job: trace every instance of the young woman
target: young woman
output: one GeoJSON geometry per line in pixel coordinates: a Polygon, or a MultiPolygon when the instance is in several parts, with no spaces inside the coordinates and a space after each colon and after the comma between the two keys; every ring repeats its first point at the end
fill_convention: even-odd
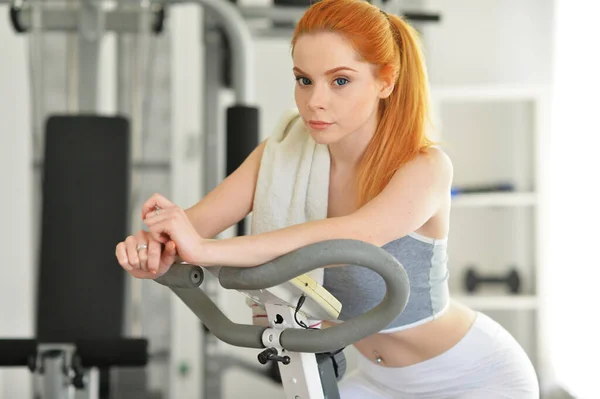
{"type": "MultiPolygon", "coordinates": [[[[487,316],[450,300],[447,281],[447,238],[449,233],[450,193],[453,171],[450,159],[426,137],[425,130],[428,117],[428,81],[416,31],[401,18],[387,14],[367,2],[358,0],[323,0],[312,5],[299,22],[292,40],[296,105],[307,132],[318,143],[328,145],[331,160],[328,211],[328,217],[260,234],[217,240],[209,239],[243,219],[251,210],[264,142],[260,144],[241,166],[215,189],[190,209],[183,210],[160,195],[154,195],[143,205],[142,216],[149,230],[142,231],[118,244],[115,253],[121,265],[135,278],[154,278],[165,273],[173,262],[176,251],[184,261],[205,266],[220,265],[250,267],[262,264],[305,245],[329,239],[358,239],[382,247],[398,258],[408,272],[411,285],[411,295],[405,311],[387,328],[354,344],[360,355],[358,369],[344,378],[340,385],[341,397],[345,399],[390,398],[487,398],[538,399],[539,392],[536,374],[524,351],[507,331],[487,316]]],[[[343,303],[343,317],[352,317],[377,304],[384,295],[385,287],[362,268],[327,267],[324,285],[343,303]]]]}

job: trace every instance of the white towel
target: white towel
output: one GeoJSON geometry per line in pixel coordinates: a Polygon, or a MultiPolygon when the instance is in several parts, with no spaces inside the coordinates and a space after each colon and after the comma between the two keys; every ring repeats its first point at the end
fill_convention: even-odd
{"type": "MultiPolygon", "coordinates": [[[[274,132],[267,140],[260,167],[253,206],[251,229],[251,234],[257,234],[327,217],[330,163],[329,151],[326,145],[316,143],[307,130],[296,109],[285,112],[277,125],[274,132]]],[[[307,273],[320,284],[322,284],[323,268],[307,273]]]]}
{"type": "MultiPolygon", "coordinates": [[[[327,218],[330,163],[329,151],[326,145],[318,144],[312,139],[296,109],[285,112],[276,126],[274,132],[267,140],[262,157],[255,193],[251,222],[251,234],[258,234],[314,220],[327,218]]],[[[253,324],[267,326],[266,311],[263,305],[256,303],[248,297],[245,303],[252,308],[253,324]]],[[[323,268],[306,273],[319,284],[323,285],[323,268]]],[[[275,296],[284,297],[287,291],[286,283],[269,290],[275,296]]],[[[269,294],[260,294],[256,292],[247,292],[256,298],[267,299],[269,294]]]]}

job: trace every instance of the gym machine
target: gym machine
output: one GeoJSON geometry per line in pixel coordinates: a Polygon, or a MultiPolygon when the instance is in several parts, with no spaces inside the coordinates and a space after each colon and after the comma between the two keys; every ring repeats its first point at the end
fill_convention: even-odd
{"type": "MultiPolygon", "coordinates": [[[[149,361],[148,342],[144,337],[132,337],[124,334],[125,284],[125,275],[114,258],[114,243],[122,240],[127,231],[127,206],[129,194],[129,122],[123,118],[76,115],[54,115],[48,119],[45,129],[45,142],[43,166],[41,234],[40,256],[36,282],[36,316],[34,337],[0,340],[0,367],[28,367],[34,377],[34,399],[106,399],[115,397],[111,389],[111,369],[118,367],[145,367],[149,361]]],[[[129,397],[151,399],[153,395],[145,390],[144,382],[131,381],[130,386],[134,390],[129,397]]]]}
{"type": "Polygon", "coordinates": [[[402,265],[392,256],[379,247],[361,241],[340,239],[325,241],[305,246],[262,265],[248,268],[226,267],[213,267],[205,268],[181,262],[174,264],[167,273],[154,281],[170,288],[208,328],[219,339],[234,346],[263,349],[257,356],[259,362],[275,361],[278,365],[285,394],[287,399],[340,399],[337,381],[343,376],[335,371],[330,355],[341,351],[347,346],[383,329],[403,311],[409,298],[410,288],[408,277],[402,265]],[[375,307],[359,316],[328,328],[307,328],[308,320],[336,320],[341,310],[341,305],[332,295],[305,273],[332,264],[357,265],[371,269],[382,277],[386,284],[386,294],[382,301],[375,307]],[[213,274],[224,289],[236,289],[266,307],[270,327],[238,324],[228,319],[204,291],[199,288],[204,280],[205,272],[213,274]]]}
{"type": "Polygon", "coordinates": [[[103,340],[85,339],[62,343],[45,342],[37,339],[6,339],[0,340],[0,367],[27,367],[36,377],[35,384],[40,387],[35,393],[34,398],[45,399],[96,399],[107,396],[99,395],[102,390],[99,369],[109,369],[116,366],[135,367],[144,367],[147,363],[147,343],[145,339],[127,339],[103,340]]]}
{"type": "MultiPolygon", "coordinates": [[[[106,32],[161,35],[167,14],[167,3],[147,1],[117,4],[113,9],[105,7],[109,2],[87,0],[59,3],[36,1],[0,1],[10,3],[9,16],[15,32],[30,35],[34,56],[32,66],[34,87],[41,84],[42,66],[38,44],[44,32],[64,32],[76,34],[78,46],[78,69],[73,75],[77,78],[76,114],[45,116],[40,95],[33,98],[34,142],[40,143],[38,151],[54,154],[47,158],[36,152],[41,161],[36,161],[35,166],[43,169],[45,189],[56,194],[54,205],[68,197],[59,193],[61,187],[76,196],[65,202],[72,205],[83,196],[71,190],[84,191],[96,182],[91,173],[75,179],[76,172],[64,180],[50,178],[48,172],[62,166],[74,171],[88,172],[85,156],[105,161],[106,165],[97,165],[95,171],[116,170],[117,180],[129,176],[130,169],[146,165],[133,163],[139,150],[140,122],[142,116],[133,112],[132,120],[118,116],[98,116],[98,65],[101,39],[106,32]],[[102,151],[95,151],[84,146],[89,139],[102,141],[102,151]],[[69,153],[82,155],[74,163],[69,158],[69,153]],[[115,139],[104,132],[123,134],[115,139]],[[54,155],[58,164],[48,167],[54,155]],[[110,153],[117,153],[118,163],[110,153]],[[55,142],[64,144],[61,149],[55,142]]],[[[43,380],[39,394],[40,399],[65,399],[84,394],[91,399],[108,395],[108,369],[114,366],[142,366],[148,362],[147,340],[117,337],[101,337],[96,340],[86,340],[86,327],[82,325],[83,331],[47,336],[40,334],[30,340],[6,340],[2,345],[22,352],[0,351],[7,356],[0,366],[28,366],[32,373],[43,380]],[[115,357],[111,347],[121,353],[127,347],[124,340],[130,343],[137,357],[115,357]],[[103,352],[108,358],[91,356],[88,351],[90,347],[104,348],[103,352]]],[[[67,313],[75,307],[86,309],[80,295],[86,295],[84,287],[104,287],[116,301],[111,302],[111,309],[98,312],[118,319],[119,333],[123,330],[125,299],[120,295],[123,291],[124,273],[114,261],[113,245],[127,235],[129,195],[122,198],[115,190],[121,188],[117,183],[115,187],[105,187],[103,194],[98,186],[95,194],[106,197],[108,193],[121,200],[116,204],[104,203],[104,208],[95,210],[98,220],[71,217],[60,221],[53,211],[44,210],[42,218],[52,219],[56,224],[47,223],[48,232],[44,234],[41,244],[50,250],[51,235],[60,237],[60,228],[67,230],[63,242],[75,232],[74,224],[89,221],[88,226],[98,226],[106,221],[106,210],[120,223],[118,233],[111,232],[110,245],[99,249],[89,237],[80,236],[72,242],[82,254],[66,261],[60,259],[70,252],[54,250],[54,257],[41,256],[58,269],[51,269],[46,263],[39,268],[41,272],[55,270],[56,279],[68,272],[65,264],[81,266],[75,259],[83,259],[91,253],[106,253],[111,259],[103,258],[102,270],[114,270],[108,283],[103,275],[81,279],[89,283],[72,292],[72,286],[59,282],[54,283],[54,291],[62,289],[64,294],[55,294],[54,298],[64,298],[65,302],[50,301],[39,291],[39,305],[55,304],[54,310],[62,313],[53,322],[58,323],[68,319],[67,313]]],[[[228,174],[258,145],[258,109],[252,106],[253,68],[251,36],[241,16],[233,4],[222,0],[172,1],[168,4],[185,3],[197,4],[203,8],[209,20],[220,28],[232,50],[229,83],[235,93],[235,102],[227,111],[227,130],[237,135],[228,134],[228,174]]],[[[52,319],[47,307],[40,306],[38,318],[52,319]]],[[[91,312],[86,315],[90,321],[97,320],[101,326],[103,318],[91,312]]],[[[132,191],[127,180],[122,192],[132,191]]],[[[113,319],[103,326],[115,326],[113,319]]],[[[44,192],[44,201],[52,199],[44,192]]],[[[44,287],[52,286],[49,279],[44,287]]],[[[72,319],[81,320],[74,313],[72,319]]],[[[96,270],[86,266],[87,271],[96,270]]]]}

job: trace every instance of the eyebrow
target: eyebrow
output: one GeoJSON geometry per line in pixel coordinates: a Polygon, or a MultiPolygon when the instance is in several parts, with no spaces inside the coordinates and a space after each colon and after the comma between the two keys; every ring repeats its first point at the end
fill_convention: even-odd
{"type": "MultiPolygon", "coordinates": [[[[329,75],[338,72],[342,70],[347,70],[355,72],[357,72],[357,71],[351,68],[343,66],[335,68],[334,68],[325,72],[326,75],[329,75]]],[[[304,72],[300,69],[294,66],[293,71],[297,72],[301,74],[307,74],[304,72]]]]}

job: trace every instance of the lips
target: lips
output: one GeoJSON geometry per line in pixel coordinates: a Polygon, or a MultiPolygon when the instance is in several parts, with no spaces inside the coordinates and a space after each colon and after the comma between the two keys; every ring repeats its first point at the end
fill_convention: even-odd
{"type": "Polygon", "coordinates": [[[322,121],[316,121],[312,120],[308,122],[312,129],[324,129],[333,124],[331,123],[330,123],[322,121]]]}

